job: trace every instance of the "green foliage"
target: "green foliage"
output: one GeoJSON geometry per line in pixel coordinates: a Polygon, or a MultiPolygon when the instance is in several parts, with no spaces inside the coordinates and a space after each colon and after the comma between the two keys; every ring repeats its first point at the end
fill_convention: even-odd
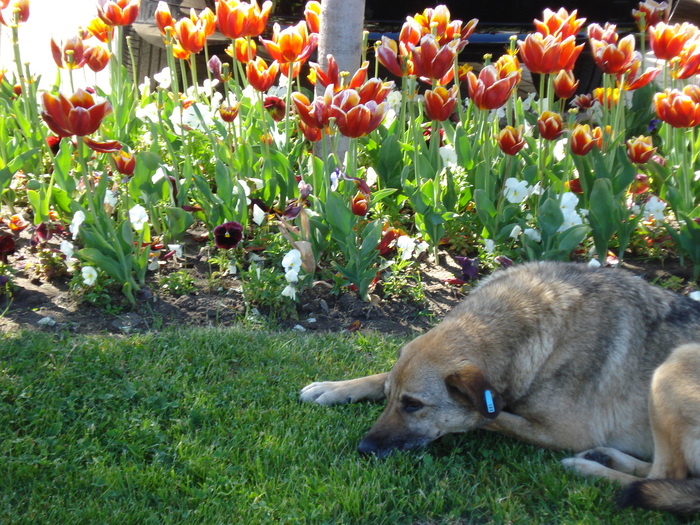
{"type": "Polygon", "coordinates": [[[158,282],[160,289],[165,293],[177,296],[192,294],[196,289],[194,276],[188,270],[178,270],[161,277],[158,282]]]}

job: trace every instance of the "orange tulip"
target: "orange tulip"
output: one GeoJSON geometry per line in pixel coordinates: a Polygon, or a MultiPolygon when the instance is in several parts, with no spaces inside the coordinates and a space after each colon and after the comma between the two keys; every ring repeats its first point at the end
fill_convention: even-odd
{"type": "Polygon", "coordinates": [[[572,71],[561,70],[555,77],[553,80],[553,85],[556,96],[562,99],[568,99],[573,97],[579,84],[579,80],[576,80],[572,71]]]}
{"type": "Polygon", "coordinates": [[[697,27],[687,23],[670,25],[660,21],[659,23],[648,29],[650,47],[656,57],[665,60],[670,60],[679,55],[684,46],[697,32],[697,27]]]}
{"type": "Polygon", "coordinates": [[[186,51],[191,54],[199,53],[204,47],[207,36],[204,29],[205,22],[195,16],[193,11],[189,18],[184,18],[175,23],[174,28],[174,33],[180,46],[186,51]]]}
{"type": "Polygon", "coordinates": [[[478,19],[473,19],[468,22],[466,26],[462,27],[463,22],[459,20],[451,21],[451,15],[448,8],[444,5],[439,5],[434,8],[427,8],[421,13],[417,14],[413,17],[407,17],[406,30],[402,29],[403,38],[400,35],[400,40],[407,42],[404,38],[411,33],[413,34],[411,42],[415,45],[421,37],[427,34],[434,33],[440,45],[444,45],[457,39],[462,43],[466,41],[475,29],[478,22],[478,19]],[[416,31],[419,36],[415,39],[416,31]]]}
{"type": "Polygon", "coordinates": [[[653,147],[652,137],[648,136],[637,136],[626,141],[626,149],[629,160],[633,163],[638,164],[644,164],[649,161],[656,151],[657,148],[653,147]]]}
{"type": "Polygon", "coordinates": [[[357,88],[361,103],[365,103],[371,100],[375,101],[376,103],[380,103],[384,102],[394,86],[394,82],[392,81],[385,82],[377,78],[373,78],[357,88]]]}
{"type": "Polygon", "coordinates": [[[508,77],[513,73],[516,73],[516,84],[520,82],[522,77],[522,68],[516,55],[508,54],[503,54],[494,64],[498,72],[499,80],[508,77]]]}
{"type": "Polygon", "coordinates": [[[321,129],[309,126],[302,121],[299,122],[299,127],[301,131],[305,138],[311,142],[317,142],[322,139],[323,133],[321,129]]]}
{"type": "Polygon", "coordinates": [[[663,121],[674,127],[679,128],[696,127],[700,122],[700,86],[694,85],[689,85],[684,87],[682,91],[677,89],[671,90],[667,89],[661,93],[656,93],[654,97],[654,104],[657,116],[663,121]]]}
{"type": "Polygon", "coordinates": [[[603,141],[602,130],[600,127],[591,128],[589,124],[577,124],[571,134],[570,145],[572,153],[576,155],[585,155],[595,146],[601,149],[603,141]]]}
{"type": "Polygon", "coordinates": [[[359,138],[367,135],[376,129],[384,118],[387,108],[385,103],[377,104],[375,101],[371,100],[363,104],[359,94],[355,89],[346,89],[337,94],[333,97],[331,109],[331,117],[334,117],[340,133],[351,138],[359,138]]]}
{"type": "Polygon", "coordinates": [[[112,26],[108,25],[100,18],[96,17],[89,23],[86,29],[91,34],[101,42],[104,43],[109,43],[113,39],[114,29],[112,26]]]}
{"type": "Polygon", "coordinates": [[[592,108],[596,99],[590,94],[580,94],[575,96],[571,103],[572,106],[577,108],[581,111],[585,111],[592,108]]]}
{"type": "Polygon", "coordinates": [[[82,137],[94,133],[99,127],[102,121],[112,110],[110,103],[106,100],[100,103],[96,103],[92,95],[79,88],[73,95],[66,97],[59,93],[57,97],[45,91],[42,96],[44,110],[40,113],[49,128],[60,137],[66,137],[74,135],[82,137]]]}
{"type": "Polygon", "coordinates": [[[279,24],[275,23],[273,29],[272,40],[260,39],[272,58],[276,60],[280,63],[299,62],[301,63],[307,60],[318,44],[318,34],[309,34],[307,28],[305,21],[301,21],[294,26],[290,26],[281,31],[279,24]]]}
{"type": "Polygon", "coordinates": [[[499,71],[494,65],[488,65],[481,70],[478,77],[471,71],[467,73],[468,92],[471,99],[478,108],[490,110],[502,107],[506,102],[512,93],[517,83],[519,76],[519,72],[512,72],[501,79],[499,71]]]}
{"type": "Polygon", "coordinates": [[[257,54],[257,45],[252,39],[246,38],[236,38],[231,45],[226,48],[225,53],[240,62],[245,63],[256,58],[257,54]]]}
{"type": "Polygon", "coordinates": [[[337,63],[334,56],[329,54],[327,58],[327,67],[325,71],[319,64],[312,62],[309,63],[314,76],[312,83],[316,85],[317,81],[321,86],[326,87],[330,85],[334,85],[334,91],[337,92],[347,87],[355,89],[361,86],[366,80],[369,62],[365,61],[358,70],[354,73],[349,82],[345,83],[345,77],[341,77],[337,63]]]}
{"type": "Polygon", "coordinates": [[[413,64],[410,58],[410,54],[407,45],[401,41],[397,42],[383,35],[380,44],[374,48],[377,60],[393,75],[398,77],[402,77],[413,74],[413,64]]]}
{"type": "Polygon", "coordinates": [[[450,82],[454,75],[454,61],[456,56],[463,48],[466,43],[455,40],[441,46],[433,34],[427,34],[421,38],[419,46],[408,45],[411,52],[411,57],[415,74],[423,78],[437,80],[439,84],[446,84],[450,82]]]}
{"type": "Polygon", "coordinates": [[[610,109],[618,104],[620,95],[620,89],[616,88],[594,88],[592,95],[605,109],[610,109]]]}
{"type": "Polygon", "coordinates": [[[311,0],[306,3],[304,13],[306,22],[310,33],[320,33],[320,25],[321,3],[315,0],[311,0]]]}
{"type": "Polygon", "coordinates": [[[433,90],[427,90],[424,95],[425,99],[424,102],[426,114],[431,120],[442,121],[449,119],[454,112],[456,105],[459,92],[459,86],[455,85],[448,90],[442,86],[440,86],[433,90]]]}
{"type": "Polygon", "coordinates": [[[590,24],[587,29],[587,33],[589,40],[596,40],[606,42],[610,44],[615,44],[619,41],[619,36],[617,32],[617,28],[615,24],[606,23],[603,27],[596,23],[590,24]]]}
{"type": "Polygon", "coordinates": [[[140,0],[97,0],[97,11],[99,18],[101,18],[105,24],[112,26],[127,26],[132,24],[138,16],[140,0]]]}
{"type": "Polygon", "coordinates": [[[266,62],[260,56],[255,59],[248,62],[246,68],[246,75],[249,83],[258,91],[264,92],[270,89],[274,83],[279,69],[279,65],[277,61],[274,61],[268,66],[266,62]]]}
{"type": "Polygon", "coordinates": [[[23,23],[27,22],[30,13],[29,8],[29,0],[4,0],[0,5],[0,23],[9,27],[16,27],[23,23]]]}
{"type": "Polygon", "coordinates": [[[308,127],[320,129],[327,127],[329,123],[331,115],[331,108],[333,96],[333,87],[330,85],[326,87],[324,95],[317,97],[312,103],[304,94],[297,92],[293,93],[291,97],[301,121],[308,127]]]}
{"type": "Polygon", "coordinates": [[[86,49],[84,54],[87,66],[94,72],[98,72],[105,69],[111,57],[110,51],[99,45],[91,46],[86,49]]]}
{"type": "Polygon", "coordinates": [[[85,65],[86,61],[83,40],[77,35],[69,38],[59,44],[52,38],[50,43],[53,59],[57,66],[62,69],[80,69],[85,65]]]}
{"type": "Polygon", "coordinates": [[[16,232],[20,232],[27,228],[30,224],[30,222],[24,219],[22,215],[16,214],[11,216],[9,220],[3,221],[6,222],[11,231],[16,232]]]}
{"type": "Polygon", "coordinates": [[[678,79],[686,79],[696,74],[700,73],[700,38],[694,38],[685,44],[678,57],[678,61],[677,66],[672,68],[671,71],[673,78],[678,79]]]}
{"type": "Polygon", "coordinates": [[[635,41],[633,35],[628,35],[620,40],[616,43],[612,43],[602,40],[590,39],[592,49],[595,62],[602,71],[607,74],[619,74],[627,72],[637,58],[635,51],[635,41]]]}
{"type": "Polygon", "coordinates": [[[122,150],[118,153],[112,155],[113,160],[116,168],[118,172],[124,175],[129,176],[133,174],[135,168],[136,162],[136,156],[128,152],[122,150]]]}
{"type": "Polygon", "coordinates": [[[516,155],[526,144],[523,134],[523,127],[522,125],[515,128],[511,126],[507,126],[500,131],[497,137],[497,142],[501,150],[506,154],[512,156],[516,155]]]}
{"type": "Polygon", "coordinates": [[[249,3],[236,0],[218,0],[216,7],[216,17],[219,29],[223,35],[231,39],[235,39],[245,37],[257,37],[264,31],[272,6],[272,2],[267,0],[262,4],[262,8],[259,7],[256,0],[249,3]]]}
{"type": "Polygon", "coordinates": [[[175,20],[173,18],[168,5],[165,1],[162,0],[158,2],[155,14],[155,19],[156,25],[163,36],[168,36],[168,28],[174,31],[175,20]]]}
{"type": "Polygon", "coordinates": [[[632,15],[636,22],[638,29],[642,32],[646,31],[649,27],[653,26],[662,21],[667,21],[668,15],[668,4],[666,1],[659,3],[653,0],[647,0],[639,3],[639,9],[632,9],[632,15]]]}
{"type": "Polygon", "coordinates": [[[564,39],[559,35],[551,35],[543,36],[539,33],[532,33],[527,36],[524,41],[518,41],[520,56],[522,61],[531,72],[543,74],[555,73],[561,70],[572,70],[577,59],[583,48],[584,44],[576,45],[575,37],[571,36],[564,39]]]}
{"type": "Polygon", "coordinates": [[[547,7],[544,11],[542,21],[535,19],[534,24],[537,31],[544,36],[549,35],[561,35],[562,39],[577,35],[587,18],[577,19],[577,10],[575,9],[570,13],[564,8],[560,8],[556,13],[547,7]]]}
{"type": "Polygon", "coordinates": [[[642,62],[639,58],[632,63],[632,64],[627,72],[624,76],[621,86],[623,90],[630,91],[642,88],[654,80],[661,71],[661,68],[648,68],[645,72],[640,74],[639,72],[642,62]]]}
{"type": "Polygon", "coordinates": [[[564,132],[564,127],[561,115],[550,111],[544,111],[538,119],[537,123],[539,132],[542,138],[549,140],[554,140],[561,136],[564,132]]]}

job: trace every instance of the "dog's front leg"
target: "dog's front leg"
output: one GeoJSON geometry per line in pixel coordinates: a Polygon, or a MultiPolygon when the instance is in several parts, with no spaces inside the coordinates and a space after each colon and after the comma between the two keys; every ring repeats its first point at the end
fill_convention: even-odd
{"type": "Polygon", "coordinates": [[[541,421],[532,421],[520,416],[506,411],[502,411],[497,418],[487,423],[483,428],[490,431],[496,431],[516,438],[523,441],[545,448],[565,448],[561,441],[552,429],[551,425],[541,421]]]}
{"type": "Polygon", "coordinates": [[[309,402],[313,402],[323,405],[330,405],[354,402],[365,400],[379,400],[384,399],[385,395],[384,388],[388,372],[350,380],[317,382],[309,384],[302,389],[300,397],[302,401],[309,402]]]}

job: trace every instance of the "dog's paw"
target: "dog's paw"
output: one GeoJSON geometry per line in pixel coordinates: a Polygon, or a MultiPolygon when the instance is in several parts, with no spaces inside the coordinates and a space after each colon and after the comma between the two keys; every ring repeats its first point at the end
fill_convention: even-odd
{"type": "Polygon", "coordinates": [[[597,477],[601,477],[605,476],[606,467],[595,461],[589,459],[585,459],[581,457],[574,457],[570,458],[561,459],[561,464],[566,468],[584,476],[597,477]]]}
{"type": "Polygon", "coordinates": [[[352,401],[352,397],[342,390],[344,381],[326,381],[324,382],[315,382],[308,385],[303,388],[300,393],[300,399],[304,402],[310,402],[328,406],[338,404],[348,403],[352,401]]]}

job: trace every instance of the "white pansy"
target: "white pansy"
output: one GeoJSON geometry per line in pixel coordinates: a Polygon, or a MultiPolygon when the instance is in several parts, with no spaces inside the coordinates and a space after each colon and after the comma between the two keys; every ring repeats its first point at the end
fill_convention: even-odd
{"type": "Polygon", "coordinates": [[[302,260],[300,251],[296,249],[292,249],[285,255],[282,261],[282,264],[285,270],[285,271],[294,270],[299,271],[300,267],[301,269],[302,260]]]}
{"type": "Polygon", "coordinates": [[[171,84],[172,77],[171,72],[169,67],[165,67],[162,71],[153,75],[153,79],[158,83],[158,87],[165,89],[169,89],[171,84]]]}
{"type": "Polygon", "coordinates": [[[522,227],[519,225],[515,225],[512,229],[509,236],[510,238],[517,239],[520,235],[522,232],[522,227]]]}
{"type": "Polygon", "coordinates": [[[141,231],[148,222],[149,218],[146,209],[142,206],[137,204],[129,210],[129,219],[132,225],[136,231],[141,231]]]}
{"type": "Polygon", "coordinates": [[[183,256],[183,249],[182,244],[168,244],[168,247],[169,251],[173,251],[176,258],[182,258],[183,256]]]}
{"type": "Polygon", "coordinates": [[[541,242],[541,236],[540,232],[535,229],[531,228],[527,228],[523,230],[523,234],[527,237],[533,241],[538,243],[541,242]]]}
{"type": "Polygon", "coordinates": [[[285,279],[286,279],[288,283],[297,283],[299,279],[298,277],[299,271],[296,269],[290,269],[285,272],[285,279]]]}
{"type": "Polygon", "coordinates": [[[66,240],[62,240],[59,246],[59,251],[65,255],[66,259],[69,259],[73,257],[74,251],[74,247],[72,243],[66,240]]]}
{"type": "Polygon", "coordinates": [[[291,284],[290,284],[285,287],[281,293],[282,296],[288,297],[292,299],[292,300],[296,300],[296,288],[291,284]]]}
{"type": "Polygon", "coordinates": [[[664,211],[667,204],[656,196],[652,196],[643,204],[644,219],[647,220],[653,218],[658,221],[663,220],[665,216],[664,211]]]}
{"type": "Polygon", "coordinates": [[[115,192],[111,190],[107,189],[105,193],[104,204],[106,204],[112,207],[112,208],[116,207],[117,203],[117,197],[115,192]]]}
{"type": "Polygon", "coordinates": [[[439,148],[439,153],[444,164],[449,168],[454,169],[458,167],[458,160],[456,152],[454,146],[443,146],[439,148]]]}
{"type": "Polygon", "coordinates": [[[401,256],[402,260],[408,260],[412,257],[416,244],[414,240],[410,237],[406,235],[402,235],[397,239],[396,244],[398,251],[401,256]]]}
{"type": "Polygon", "coordinates": [[[575,209],[579,201],[578,197],[574,193],[570,192],[566,192],[561,195],[560,202],[560,207],[562,210],[567,209],[575,209]]]}
{"type": "Polygon", "coordinates": [[[526,200],[529,197],[531,188],[526,181],[520,181],[515,178],[508,178],[505,183],[505,187],[503,191],[505,197],[510,203],[519,204],[526,200]]]}
{"type": "Polygon", "coordinates": [[[94,267],[90,266],[84,266],[81,270],[81,274],[85,285],[92,286],[95,282],[98,276],[98,274],[94,267]]]}
{"type": "Polygon", "coordinates": [[[267,216],[267,215],[257,204],[253,204],[253,220],[259,227],[264,222],[267,216]]]}
{"type": "Polygon", "coordinates": [[[496,245],[494,240],[492,239],[484,239],[484,249],[487,254],[491,254],[494,252],[495,248],[496,245]]]}
{"type": "Polygon", "coordinates": [[[237,267],[236,262],[237,261],[233,260],[229,262],[228,269],[228,274],[234,276],[232,275],[236,275],[238,271],[237,267]]]}
{"type": "Polygon", "coordinates": [[[152,257],[147,268],[151,271],[154,271],[159,269],[160,265],[159,259],[156,257],[152,257]]]}
{"type": "Polygon", "coordinates": [[[401,91],[393,90],[387,95],[386,101],[390,107],[396,111],[400,109],[402,99],[402,95],[401,91]]]}
{"type": "Polygon", "coordinates": [[[85,214],[82,210],[78,210],[74,215],[71,223],[69,227],[69,231],[73,234],[71,238],[76,239],[78,235],[80,227],[85,220],[85,214]]]}
{"type": "Polygon", "coordinates": [[[137,107],[135,110],[135,116],[141,120],[145,122],[149,122],[158,123],[159,119],[159,111],[157,105],[154,103],[150,103],[142,107],[137,107]]]}
{"type": "Polygon", "coordinates": [[[365,174],[365,178],[367,185],[371,187],[374,186],[378,179],[378,175],[374,168],[369,166],[366,170],[365,174]]]}

